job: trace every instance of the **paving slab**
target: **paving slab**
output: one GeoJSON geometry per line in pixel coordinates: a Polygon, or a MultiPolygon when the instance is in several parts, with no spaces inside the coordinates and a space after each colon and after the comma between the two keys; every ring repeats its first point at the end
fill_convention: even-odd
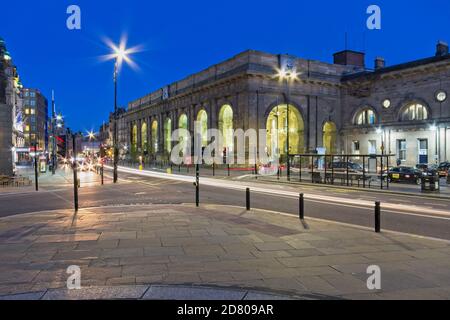
{"type": "Polygon", "coordinates": [[[0,218],[0,294],[4,298],[29,299],[139,299],[143,297],[159,299],[178,297],[234,297],[238,299],[272,299],[291,297],[305,299],[375,299],[382,298],[389,299],[431,297],[450,300],[450,246],[448,242],[391,233],[376,234],[370,231],[323,221],[307,220],[309,229],[304,229],[297,218],[266,211],[253,210],[249,212],[237,207],[218,206],[162,205],[127,206],[80,209],[74,219],[73,210],[59,210],[0,218]],[[65,289],[67,275],[66,268],[71,265],[80,265],[82,289],[74,291],[65,289]],[[370,265],[377,265],[381,267],[382,289],[375,292],[368,289],[366,269],[370,265]],[[202,284],[217,286],[206,290],[196,288],[202,284]]]}

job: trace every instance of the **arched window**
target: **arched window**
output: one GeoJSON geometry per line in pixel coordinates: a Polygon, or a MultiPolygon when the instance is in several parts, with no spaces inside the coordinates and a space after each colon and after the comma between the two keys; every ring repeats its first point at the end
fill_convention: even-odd
{"type": "Polygon", "coordinates": [[[171,133],[172,129],[171,120],[170,118],[166,118],[164,125],[164,151],[168,153],[172,152],[171,151],[171,133]]]}
{"type": "Polygon", "coordinates": [[[136,124],[134,124],[132,128],[132,137],[131,142],[132,146],[132,150],[134,153],[137,149],[137,141],[138,129],[136,124]]]}
{"type": "Polygon", "coordinates": [[[141,143],[142,151],[144,152],[148,151],[148,147],[147,132],[147,126],[146,122],[143,122],[141,128],[141,143]]]}
{"type": "Polygon", "coordinates": [[[356,114],[355,123],[357,125],[372,125],[376,123],[376,117],[375,113],[372,109],[368,108],[366,108],[358,112],[357,116],[356,114]]]}
{"type": "Polygon", "coordinates": [[[158,152],[158,123],[155,119],[152,123],[151,131],[152,149],[153,152],[156,153],[158,152]]]}
{"type": "Polygon", "coordinates": [[[401,121],[414,121],[427,120],[428,118],[428,112],[427,108],[423,105],[419,103],[415,103],[409,105],[402,110],[401,115],[401,121]]]}
{"type": "Polygon", "coordinates": [[[336,151],[337,129],[335,123],[330,121],[329,121],[324,124],[323,129],[323,146],[326,150],[327,155],[328,154],[334,154],[337,152],[336,151]]]}
{"type": "Polygon", "coordinates": [[[223,137],[223,148],[226,148],[227,152],[232,152],[233,150],[233,111],[230,105],[226,104],[221,107],[219,114],[219,130],[221,133],[223,137]]]}
{"type": "Polygon", "coordinates": [[[207,128],[207,124],[208,116],[206,111],[202,109],[202,110],[199,111],[197,115],[197,122],[199,122],[200,129],[201,135],[201,141],[202,147],[206,147],[208,144],[207,128]]]}
{"type": "Polygon", "coordinates": [[[267,138],[266,145],[269,156],[273,159],[278,157],[281,155],[286,155],[287,151],[287,139],[288,125],[289,127],[289,154],[297,154],[304,151],[304,124],[302,116],[299,111],[295,106],[289,104],[289,108],[285,103],[274,107],[269,114],[266,122],[267,138]]]}

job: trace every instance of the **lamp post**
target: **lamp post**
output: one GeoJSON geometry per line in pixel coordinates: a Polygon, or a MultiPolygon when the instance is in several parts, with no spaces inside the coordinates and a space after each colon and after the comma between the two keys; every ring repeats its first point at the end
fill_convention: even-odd
{"type": "Polygon", "coordinates": [[[118,143],[117,112],[117,79],[120,66],[123,60],[127,62],[133,66],[133,62],[131,60],[127,55],[131,53],[136,52],[133,48],[127,50],[124,43],[120,43],[119,47],[112,45],[111,46],[114,51],[112,55],[114,59],[114,73],[113,77],[114,85],[114,113],[113,117],[114,121],[113,140],[113,182],[117,184],[118,176],[118,168],[117,170],[118,162],[118,158],[119,154],[118,143]]]}
{"type": "Polygon", "coordinates": [[[290,106],[290,81],[295,81],[298,77],[297,73],[292,65],[288,65],[283,69],[279,70],[277,76],[279,80],[284,81],[285,91],[286,114],[286,122],[285,126],[286,132],[286,143],[285,148],[287,159],[286,158],[287,172],[287,180],[290,181],[290,156],[289,158],[290,150],[290,130],[289,126],[290,106]]]}
{"type": "Polygon", "coordinates": [[[113,142],[113,148],[114,152],[113,159],[113,182],[117,184],[118,176],[117,165],[118,161],[118,157],[117,136],[117,81],[118,63],[119,55],[117,54],[115,59],[114,68],[114,116],[113,114],[114,121],[113,142]]]}
{"type": "Polygon", "coordinates": [[[52,175],[56,174],[55,173],[56,167],[56,136],[55,138],[56,133],[55,128],[56,124],[55,105],[54,95],[54,91],[52,89],[52,122],[51,120],[52,128],[52,175]]]}

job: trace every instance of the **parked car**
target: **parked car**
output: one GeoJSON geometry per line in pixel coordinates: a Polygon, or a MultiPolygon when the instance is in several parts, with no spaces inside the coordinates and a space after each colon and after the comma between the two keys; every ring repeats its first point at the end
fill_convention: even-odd
{"type": "Polygon", "coordinates": [[[441,163],[440,163],[437,169],[437,170],[439,177],[447,177],[449,169],[450,169],[450,162],[443,162],[441,163]]]}
{"type": "Polygon", "coordinates": [[[423,175],[430,175],[432,176],[437,175],[438,170],[438,166],[435,164],[417,164],[415,168],[421,171],[422,171],[423,175]]]}
{"type": "Polygon", "coordinates": [[[391,182],[401,182],[410,183],[421,184],[424,173],[420,170],[417,169],[413,167],[395,167],[388,170],[387,177],[390,183],[391,182]]]}
{"type": "MultiPolygon", "coordinates": [[[[360,164],[352,162],[339,161],[335,161],[335,162],[330,163],[329,168],[338,171],[346,171],[348,166],[349,171],[358,172],[363,172],[363,168],[360,164]]],[[[366,171],[367,173],[367,168],[366,171]]]]}

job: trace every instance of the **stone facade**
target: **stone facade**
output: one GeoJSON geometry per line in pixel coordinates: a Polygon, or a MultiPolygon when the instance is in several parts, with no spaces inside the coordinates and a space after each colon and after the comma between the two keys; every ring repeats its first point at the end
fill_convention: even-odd
{"type": "Polygon", "coordinates": [[[12,175],[13,171],[13,164],[11,148],[12,148],[12,129],[13,125],[12,118],[12,106],[8,103],[6,93],[8,85],[8,79],[6,73],[6,62],[0,52],[0,121],[0,174],[7,175],[12,175]]]}
{"type": "Polygon", "coordinates": [[[397,153],[396,141],[407,136],[407,154],[404,164],[415,164],[417,156],[412,145],[419,139],[428,139],[428,154],[434,154],[433,135],[437,136],[439,160],[446,160],[450,154],[446,146],[446,139],[450,138],[447,128],[450,124],[450,101],[437,102],[435,95],[440,90],[450,91],[450,54],[440,45],[441,52],[434,57],[386,68],[382,59],[376,61],[377,71],[368,71],[364,64],[364,54],[352,51],[345,51],[335,54],[333,64],[282,55],[276,55],[251,50],[243,52],[225,61],[129,103],[126,113],[119,115],[119,141],[121,146],[135,147],[137,154],[144,154],[142,139],[152,142],[152,122],[157,121],[158,151],[154,152],[153,146],[147,147],[151,156],[164,157],[164,121],[171,118],[172,131],[177,128],[180,115],[186,114],[188,119],[188,130],[193,134],[193,126],[200,110],[206,110],[208,128],[219,128],[219,112],[224,105],[231,106],[233,113],[233,129],[266,129],[269,116],[276,106],[287,103],[298,111],[302,124],[300,153],[316,152],[317,148],[326,147],[336,153],[397,153]],[[420,103],[428,110],[428,119],[421,121],[401,121],[401,114],[408,105],[415,102],[420,103]],[[275,76],[282,66],[282,60],[291,59],[299,78],[288,85],[275,76]],[[358,112],[369,108],[374,111],[376,121],[357,125],[358,112]],[[335,129],[332,146],[326,144],[324,137],[325,124],[331,124],[335,129]],[[379,141],[374,150],[368,150],[369,139],[379,141]],[[392,104],[385,109],[382,104],[388,98],[392,104]],[[359,145],[359,151],[351,149],[356,140],[359,145]],[[141,129],[145,122],[146,130],[142,134],[141,129]]]}

